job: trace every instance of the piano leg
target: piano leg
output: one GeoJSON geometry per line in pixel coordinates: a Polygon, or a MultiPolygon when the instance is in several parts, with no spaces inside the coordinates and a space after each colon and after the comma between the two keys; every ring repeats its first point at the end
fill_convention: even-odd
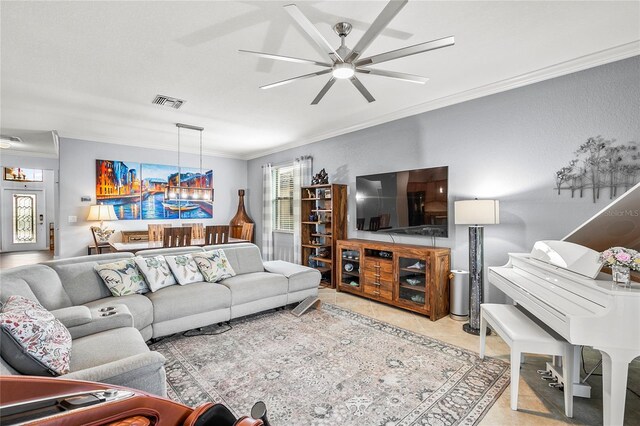
{"type": "Polygon", "coordinates": [[[597,348],[601,351],[603,362],[603,426],[623,426],[627,383],[629,363],[639,354],[635,352],[618,349],[605,349],[597,348]]]}

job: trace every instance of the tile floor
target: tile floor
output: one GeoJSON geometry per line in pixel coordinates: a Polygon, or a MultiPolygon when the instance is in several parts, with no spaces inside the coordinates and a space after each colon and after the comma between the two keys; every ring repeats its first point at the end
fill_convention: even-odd
{"type": "MultiPolygon", "coordinates": [[[[559,390],[550,388],[546,382],[540,378],[536,371],[543,368],[549,357],[527,355],[522,367],[519,388],[518,411],[511,411],[510,406],[510,388],[508,387],[481,422],[480,425],[558,425],[571,424],[594,425],[602,424],[602,394],[600,377],[593,377],[588,380],[592,388],[592,399],[574,398],[574,419],[569,419],[564,416],[563,394],[559,390]]],[[[427,317],[335,290],[322,288],[319,295],[322,300],[389,323],[475,352],[479,352],[479,337],[462,332],[462,322],[455,321],[447,317],[434,322],[427,317]]],[[[486,355],[509,361],[509,347],[496,334],[487,337],[486,355]]],[[[625,425],[640,425],[640,398],[627,391],[625,425]]],[[[636,359],[631,365],[628,387],[640,392],[640,359],[636,359]]],[[[598,361],[599,353],[590,349],[585,349],[585,361],[590,367],[598,361]]]]}

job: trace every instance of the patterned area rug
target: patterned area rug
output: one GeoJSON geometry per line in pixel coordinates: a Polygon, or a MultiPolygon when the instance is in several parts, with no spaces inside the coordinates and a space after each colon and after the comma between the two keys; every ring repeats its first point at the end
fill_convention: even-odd
{"type": "Polygon", "coordinates": [[[495,359],[479,360],[477,354],[370,318],[329,304],[323,304],[322,310],[312,310],[299,318],[286,311],[270,312],[232,321],[233,329],[217,336],[171,337],[155,344],[151,347],[165,355],[170,398],[192,406],[208,401],[225,403],[238,415],[246,415],[257,400],[264,400],[269,410],[269,418],[273,426],[339,425],[343,426],[470,425],[478,423],[509,382],[508,363],[495,359]]]}

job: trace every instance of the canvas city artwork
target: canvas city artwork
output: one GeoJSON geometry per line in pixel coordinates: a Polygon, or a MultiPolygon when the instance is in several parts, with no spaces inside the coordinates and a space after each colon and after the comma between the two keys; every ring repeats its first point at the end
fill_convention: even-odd
{"type": "Polygon", "coordinates": [[[118,218],[122,220],[151,219],[170,219],[213,218],[213,171],[167,165],[107,160],[96,160],[96,203],[113,205],[118,218]]]}

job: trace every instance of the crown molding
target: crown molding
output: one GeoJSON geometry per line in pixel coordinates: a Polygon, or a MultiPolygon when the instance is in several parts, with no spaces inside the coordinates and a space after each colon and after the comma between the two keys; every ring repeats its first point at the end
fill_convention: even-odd
{"type": "Polygon", "coordinates": [[[640,55],[640,39],[632,42],[556,64],[510,78],[488,84],[423,103],[397,111],[354,125],[331,131],[298,141],[285,144],[273,149],[254,153],[243,157],[246,160],[250,160],[331,138],[400,119],[498,93],[558,77],[613,62],[640,55]]]}

